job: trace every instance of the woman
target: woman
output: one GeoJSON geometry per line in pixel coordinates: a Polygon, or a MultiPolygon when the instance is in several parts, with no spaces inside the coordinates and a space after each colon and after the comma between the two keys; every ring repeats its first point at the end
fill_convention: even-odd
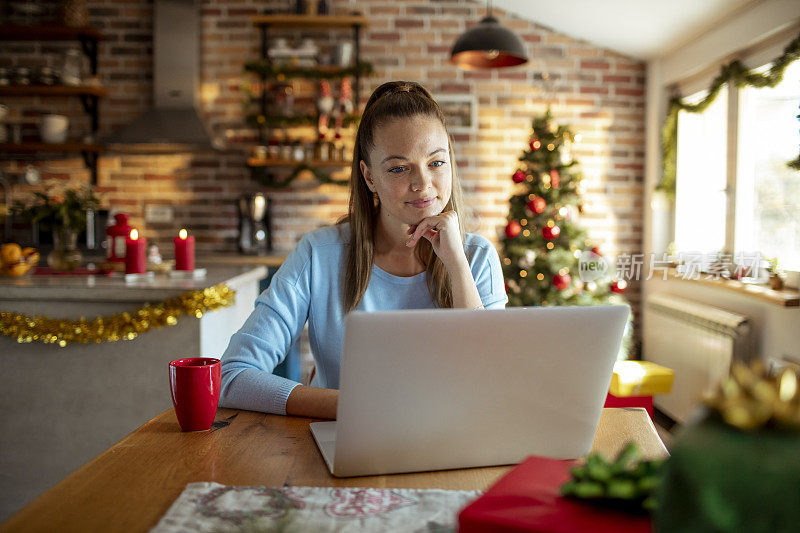
{"type": "MultiPolygon", "coordinates": [[[[335,419],[345,314],[354,310],[371,311],[432,308],[504,308],[507,301],[498,254],[489,241],[477,235],[465,234],[460,216],[461,193],[443,113],[426,88],[412,82],[388,82],[377,88],[368,100],[356,136],[351,172],[349,212],[337,225],[314,230],[305,235],[274,276],[268,289],[257,298],[255,309],[241,329],[233,335],[222,359],[221,406],[272,413],[335,419]],[[310,387],[272,374],[273,369],[293,350],[307,320],[317,371],[310,387]]],[[[380,346],[375,347],[375,356],[380,357],[380,346]]]]}

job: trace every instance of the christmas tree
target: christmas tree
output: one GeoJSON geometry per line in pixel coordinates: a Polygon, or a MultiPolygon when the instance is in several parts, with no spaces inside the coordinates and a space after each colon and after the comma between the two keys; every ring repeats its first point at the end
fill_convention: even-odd
{"type": "MultiPolygon", "coordinates": [[[[583,212],[580,188],[581,175],[577,169],[577,162],[571,156],[571,147],[577,138],[568,127],[555,123],[549,108],[544,116],[534,118],[528,148],[519,159],[520,165],[512,176],[516,189],[510,199],[508,221],[502,241],[504,274],[510,306],[627,304],[621,295],[626,287],[625,279],[612,280],[613,268],[603,256],[600,249],[588,240],[586,233],[576,222],[579,213],[583,212]]],[[[625,354],[630,338],[630,326],[624,344],[625,354]]]]}

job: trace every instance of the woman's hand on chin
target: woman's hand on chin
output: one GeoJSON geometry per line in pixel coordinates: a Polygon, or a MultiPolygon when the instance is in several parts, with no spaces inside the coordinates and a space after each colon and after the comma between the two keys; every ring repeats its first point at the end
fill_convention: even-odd
{"type": "Polygon", "coordinates": [[[425,238],[431,242],[434,251],[449,270],[453,266],[457,266],[461,261],[466,261],[457,213],[451,210],[437,215],[425,218],[416,225],[412,225],[409,230],[410,237],[405,245],[413,248],[421,238],[425,238]]]}

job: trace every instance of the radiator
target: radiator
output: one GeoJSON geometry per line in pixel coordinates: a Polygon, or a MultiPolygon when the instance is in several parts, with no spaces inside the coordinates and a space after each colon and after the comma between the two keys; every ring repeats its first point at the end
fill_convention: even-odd
{"type": "Polygon", "coordinates": [[[727,375],[733,360],[747,361],[751,358],[753,344],[750,319],[746,316],[693,301],[662,293],[650,295],[646,302],[643,332],[643,359],[674,369],[675,375],[672,390],[669,394],[654,396],[654,405],[676,421],[684,422],[696,406],[703,393],[714,386],[727,375]]]}

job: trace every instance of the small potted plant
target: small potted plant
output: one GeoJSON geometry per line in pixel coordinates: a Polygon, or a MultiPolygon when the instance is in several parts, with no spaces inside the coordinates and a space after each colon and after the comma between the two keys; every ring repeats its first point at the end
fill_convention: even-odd
{"type": "Polygon", "coordinates": [[[91,188],[83,187],[72,189],[66,189],[62,191],[34,192],[32,201],[26,203],[17,201],[13,211],[31,223],[36,223],[41,229],[52,230],[54,248],[47,258],[49,266],[57,270],[73,270],[79,267],[82,261],[82,255],[77,248],[77,238],[80,232],[86,228],[87,210],[97,210],[99,206],[99,201],[91,188]]]}
{"type": "Polygon", "coordinates": [[[784,286],[783,272],[779,269],[778,264],[778,257],[774,257],[769,260],[769,264],[767,270],[769,274],[769,285],[771,289],[776,290],[782,290],[784,286]]]}

